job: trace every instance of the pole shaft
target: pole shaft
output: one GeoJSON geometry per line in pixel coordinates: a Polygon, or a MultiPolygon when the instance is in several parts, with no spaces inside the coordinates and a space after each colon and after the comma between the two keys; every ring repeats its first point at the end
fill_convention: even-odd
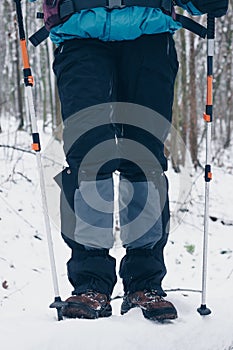
{"type": "Polygon", "coordinates": [[[59,296],[59,290],[54,253],[50,222],[49,218],[47,202],[43,169],[42,165],[40,149],[40,141],[37,124],[35,109],[33,99],[32,89],[33,85],[33,77],[31,71],[26,41],[24,28],[22,11],[21,4],[21,0],[13,0],[16,4],[16,9],[19,32],[23,65],[24,77],[26,96],[28,103],[29,112],[32,126],[33,148],[36,152],[36,156],[38,172],[39,173],[40,185],[42,203],[44,218],[49,254],[51,270],[52,275],[55,298],[59,296]]]}
{"type": "Polygon", "coordinates": [[[205,306],[206,304],[207,277],[207,269],[208,245],[209,223],[209,194],[210,190],[209,186],[212,175],[210,163],[211,159],[211,124],[213,117],[213,63],[214,49],[215,21],[214,17],[208,14],[207,19],[207,87],[206,106],[206,110],[204,114],[204,119],[206,122],[206,155],[205,178],[205,196],[204,219],[204,226],[203,249],[203,260],[202,283],[202,305],[205,306]]]}

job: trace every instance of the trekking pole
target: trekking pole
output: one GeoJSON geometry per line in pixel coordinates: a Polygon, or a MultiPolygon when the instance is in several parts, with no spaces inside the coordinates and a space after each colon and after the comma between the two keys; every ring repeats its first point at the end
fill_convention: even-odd
{"type": "Polygon", "coordinates": [[[211,125],[213,114],[213,63],[214,49],[215,27],[215,17],[208,13],[207,18],[207,95],[206,110],[204,114],[204,119],[206,123],[206,154],[205,177],[205,198],[204,221],[204,226],[203,249],[203,259],[202,282],[202,291],[201,306],[197,310],[201,316],[208,315],[212,312],[206,305],[206,293],[207,271],[207,261],[208,245],[209,211],[209,184],[212,178],[212,175],[210,162],[211,132],[211,125]]]}
{"type": "Polygon", "coordinates": [[[55,296],[54,302],[49,306],[52,308],[56,308],[57,312],[58,320],[62,320],[62,308],[66,303],[62,301],[59,295],[58,281],[57,277],[55,260],[54,255],[53,244],[47,203],[46,197],[44,177],[42,166],[41,157],[41,152],[40,139],[38,131],[35,110],[33,100],[32,89],[34,82],[30,66],[26,42],[23,20],[22,9],[21,4],[21,0],[13,0],[16,4],[16,10],[19,33],[20,42],[21,46],[21,51],[23,64],[24,84],[26,88],[25,90],[28,103],[32,129],[32,149],[35,151],[39,176],[43,210],[49,253],[52,276],[53,280],[53,284],[55,296]]]}

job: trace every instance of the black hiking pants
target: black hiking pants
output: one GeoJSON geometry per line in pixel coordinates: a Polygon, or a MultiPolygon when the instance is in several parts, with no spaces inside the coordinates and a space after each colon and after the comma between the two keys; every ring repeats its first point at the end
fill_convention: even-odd
{"type": "MultiPolygon", "coordinates": [[[[76,294],[91,290],[102,292],[110,296],[116,283],[115,260],[109,253],[113,240],[110,233],[113,222],[111,212],[97,200],[93,209],[85,203],[84,197],[89,191],[92,195],[91,184],[95,182],[99,191],[109,202],[113,203],[112,173],[117,170],[121,173],[120,189],[122,193],[123,208],[120,212],[120,221],[123,233],[123,244],[126,249],[126,254],[120,263],[120,275],[123,280],[125,292],[155,288],[159,294],[164,295],[161,285],[162,280],[166,273],[163,251],[167,241],[169,229],[169,216],[168,185],[166,177],[163,172],[167,169],[167,163],[163,152],[164,144],[172,117],[172,110],[174,83],[178,68],[177,58],[172,35],[165,33],[153,35],[144,35],[134,41],[104,42],[94,39],[78,39],[66,41],[55,50],[54,70],[57,80],[64,124],[64,148],[69,167],[61,173],[61,218],[62,236],[73,252],[68,264],[68,276],[76,294]],[[160,136],[156,137],[147,130],[127,121],[111,119],[112,107],[116,101],[142,106],[155,111],[168,122],[160,125],[160,136]],[[130,140],[142,145],[154,155],[157,161],[156,166],[150,160],[146,164],[146,175],[140,164],[126,156],[116,156],[114,143],[118,137],[117,148],[123,140],[130,140]],[[97,157],[92,158],[84,170],[80,171],[82,161],[95,147],[106,141],[106,159],[100,158],[105,151],[97,153],[97,157]],[[158,213],[153,223],[141,234],[134,235],[134,231],[143,230],[153,215],[153,211],[158,213]],[[146,207],[148,211],[140,216],[140,210],[146,207]],[[96,240],[91,240],[95,230],[98,234],[96,240]],[[98,122],[107,115],[108,122],[98,122]],[[139,218],[136,226],[130,221],[134,222],[138,214],[139,218]],[[152,193],[149,202],[146,195],[152,193]],[[131,199],[127,202],[128,194],[131,199]]],[[[145,117],[139,108],[140,119],[145,117]]]]}

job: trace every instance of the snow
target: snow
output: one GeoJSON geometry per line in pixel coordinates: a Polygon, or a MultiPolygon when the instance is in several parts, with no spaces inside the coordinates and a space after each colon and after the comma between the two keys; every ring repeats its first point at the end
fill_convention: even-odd
{"type": "MultiPolygon", "coordinates": [[[[168,292],[168,299],[175,304],[179,316],[177,320],[161,324],[144,319],[140,310],[136,309],[129,311],[124,317],[119,314],[121,299],[112,300],[113,316],[107,319],[91,320],[66,320],[58,322],[56,318],[56,312],[48,307],[54,298],[40,196],[35,156],[26,152],[0,147],[0,229],[1,235],[0,258],[0,343],[3,350],[101,350],[105,349],[116,350],[146,350],[228,350],[233,349],[233,276],[232,251],[233,219],[232,215],[233,201],[232,181],[233,179],[232,166],[213,167],[214,178],[210,185],[210,205],[209,238],[207,305],[212,311],[211,315],[202,318],[196,310],[201,304],[201,277],[204,199],[204,183],[202,169],[194,172],[188,168],[182,170],[181,175],[169,170],[172,221],[171,232],[165,252],[165,256],[168,272],[163,285],[168,292]]],[[[69,258],[69,250],[61,239],[56,222],[56,208],[52,209],[51,220],[60,290],[62,298],[68,297],[72,289],[66,277],[66,262],[69,258]]],[[[25,132],[18,132],[16,137],[8,132],[0,135],[1,140],[0,144],[9,144],[29,150],[30,138],[25,132]]],[[[117,240],[111,253],[117,258],[118,265],[124,251],[117,240]]],[[[45,145],[49,144],[50,151],[55,144],[48,134],[43,134],[45,145]]],[[[113,297],[122,294],[122,285],[120,279],[115,288],[113,297]]],[[[47,190],[54,192],[53,203],[58,203],[56,190],[47,184],[47,190]]]]}

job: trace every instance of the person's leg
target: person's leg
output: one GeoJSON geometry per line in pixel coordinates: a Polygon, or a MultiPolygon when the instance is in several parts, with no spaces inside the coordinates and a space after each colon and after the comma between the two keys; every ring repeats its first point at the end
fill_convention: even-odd
{"type": "Polygon", "coordinates": [[[124,208],[120,213],[121,235],[122,240],[126,249],[126,254],[121,262],[120,269],[120,275],[123,280],[124,290],[125,294],[134,292],[139,290],[152,289],[156,290],[159,295],[164,296],[166,295],[163,290],[161,285],[166,272],[163,255],[163,250],[167,242],[169,230],[169,205],[167,191],[168,193],[168,185],[166,176],[163,174],[150,179],[149,181],[130,182],[123,177],[119,186],[124,190],[120,194],[120,201],[124,208]],[[128,186],[133,186],[134,193],[131,201],[128,206],[124,206],[126,200],[125,196],[128,192],[128,186]]]}
{"type": "MultiPolygon", "coordinates": [[[[172,117],[172,109],[174,93],[174,85],[178,67],[176,51],[172,35],[168,33],[163,34],[145,35],[133,41],[126,41],[121,44],[122,51],[118,61],[119,66],[118,85],[118,101],[130,103],[145,107],[144,113],[149,115],[147,116],[141,115],[142,122],[139,126],[138,120],[139,116],[137,115],[136,123],[132,120],[133,124],[124,126],[123,133],[123,137],[135,140],[149,149],[156,157],[163,170],[167,171],[167,162],[164,153],[164,143],[168,134],[172,117]],[[147,107],[156,113],[147,112],[147,107]],[[136,128],[141,126],[141,130],[136,128]],[[153,117],[155,120],[153,126],[153,117]]],[[[143,113],[140,108],[139,113],[143,113]]]]}
{"type": "MultiPolygon", "coordinates": [[[[171,121],[174,84],[178,66],[173,40],[169,33],[156,35],[144,36],[132,42],[127,43],[124,48],[124,59],[120,61],[121,66],[124,73],[119,76],[121,100],[150,108],[157,112],[155,120],[157,124],[153,126],[160,131],[154,133],[152,128],[151,135],[146,128],[136,128],[132,126],[125,126],[122,134],[124,138],[133,140],[149,149],[156,158],[155,162],[145,162],[141,167],[141,175],[136,166],[132,166],[128,161],[122,160],[121,164],[122,186],[123,190],[119,197],[123,207],[127,206],[127,214],[124,208],[120,213],[121,223],[126,250],[126,256],[121,260],[120,275],[123,280],[125,294],[145,289],[156,290],[158,295],[165,296],[161,286],[162,280],[166,273],[163,255],[163,250],[168,238],[169,216],[168,187],[167,180],[163,172],[167,167],[166,160],[163,153],[164,142],[169,131],[169,125],[171,121]],[[131,186],[135,192],[128,206],[126,193],[131,186]],[[135,225],[136,220],[130,220],[138,216],[138,224],[135,225]],[[141,234],[135,234],[135,230],[141,230],[141,234]],[[161,125],[158,119],[158,115],[161,116],[161,125]]],[[[144,118],[146,123],[149,118],[144,118]]]]}
{"type": "Polygon", "coordinates": [[[114,100],[113,86],[115,77],[114,64],[112,57],[110,45],[101,42],[97,40],[88,39],[86,40],[72,40],[59,47],[55,52],[54,71],[56,75],[64,123],[64,131],[63,135],[66,158],[69,166],[56,178],[61,187],[61,220],[62,236],[73,252],[68,264],[68,277],[74,288],[74,294],[80,294],[88,290],[93,290],[110,296],[116,281],[115,260],[108,254],[113,242],[112,235],[112,225],[113,221],[111,211],[107,211],[105,207],[112,206],[113,196],[112,172],[115,165],[109,162],[98,172],[101,161],[105,161],[104,157],[112,159],[114,153],[115,131],[109,120],[109,109],[97,105],[114,100]],[[111,146],[103,158],[90,158],[83,166],[81,163],[86,155],[98,144],[109,140],[111,146]],[[104,196],[103,201],[94,201],[95,208],[88,201],[93,199],[92,190],[97,187],[100,196],[104,196]],[[98,170],[97,182],[95,176],[98,170]]]}

